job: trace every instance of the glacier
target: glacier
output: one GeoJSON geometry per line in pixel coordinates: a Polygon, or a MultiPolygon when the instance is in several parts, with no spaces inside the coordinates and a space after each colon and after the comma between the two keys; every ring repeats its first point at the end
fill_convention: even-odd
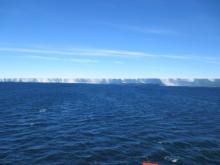
{"type": "Polygon", "coordinates": [[[73,79],[67,78],[0,78],[0,82],[15,82],[34,83],[78,83],[97,84],[146,84],[151,85],[170,86],[180,86],[199,87],[220,87],[220,78],[218,79],[195,78],[193,79],[173,78],[162,79],[158,78],[148,78],[128,79],[104,79],[106,78],[101,79],[81,78],[71,78],[73,79]]]}

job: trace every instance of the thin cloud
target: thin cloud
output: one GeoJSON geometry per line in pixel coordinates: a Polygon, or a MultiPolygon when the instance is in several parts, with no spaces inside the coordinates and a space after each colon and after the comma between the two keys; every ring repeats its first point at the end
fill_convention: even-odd
{"type": "Polygon", "coordinates": [[[118,50],[114,50],[96,49],[79,49],[61,50],[49,50],[41,49],[23,48],[0,48],[0,51],[5,52],[9,52],[26,53],[41,54],[45,54],[50,55],[48,54],[59,55],[76,56],[114,56],[128,57],[129,56],[133,57],[136,56],[152,56],[152,55],[141,52],[130,51],[118,50]]]}
{"type": "Polygon", "coordinates": [[[118,24],[106,23],[106,25],[107,25],[114,28],[119,29],[135,32],[141,33],[152,34],[167,35],[178,35],[179,33],[179,32],[172,30],[166,29],[147,27],[142,26],[130,25],[122,25],[118,24]]]}
{"type": "Polygon", "coordinates": [[[122,64],[124,62],[120,61],[115,61],[112,63],[117,64],[122,64]]]}
{"type": "Polygon", "coordinates": [[[11,52],[24,53],[41,54],[50,55],[54,55],[73,56],[90,56],[115,57],[152,57],[153,55],[142,52],[131,51],[123,50],[116,50],[98,49],[78,49],[60,50],[52,50],[46,49],[48,50],[42,49],[23,48],[0,48],[0,51],[5,52],[11,52]]]}
{"type": "Polygon", "coordinates": [[[75,58],[71,58],[70,61],[71,61],[79,63],[98,63],[99,61],[98,60],[88,59],[83,59],[75,58]]]}
{"type": "Polygon", "coordinates": [[[70,49],[64,50],[47,49],[42,49],[20,48],[10,48],[0,47],[0,52],[7,52],[22,53],[21,57],[22,56],[28,58],[35,58],[49,60],[69,60],[74,62],[89,63],[97,63],[98,61],[99,60],[80,58],[75,58],[78,57],[110,57],[119,58],[117,57],[124,58],[147,58],[162,59],[181,60],[185,60],[203,62],[216,64],[220,62],[220,58],[210,57],[205,56],[199,57],[201,56],[183,55],[170,55],[150,54],[145,52],[137,51],[122,50],[100,49],[70,49]],[[25,56],[23,55],[26,54],[25,56]],[[37,55],[32,55],[35,54],[37,55]]]}
{"type": "Polygon", "coordinates": [[[97,63],[100,61],[91,59],[79,58],[61,58],[50,56],[43,56],[27,55],[23,55],[18,57],[26,58],[37,59],[42,60],[46,60],[61,61],[67,61],[79,63],[97,63]]]}

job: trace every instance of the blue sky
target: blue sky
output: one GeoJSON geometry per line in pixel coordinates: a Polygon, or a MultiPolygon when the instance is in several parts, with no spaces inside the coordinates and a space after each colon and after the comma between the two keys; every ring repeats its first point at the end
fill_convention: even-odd
{"type": "Polygon", "coordinates": [[[110,0],[106,1],[102,0],[21,0],[17,1],[9,0],[0,0],[0,78],[15,77],[31,77],[90,78],[202,78],[220,78],[220,0],[214,0],[110,0]]]}

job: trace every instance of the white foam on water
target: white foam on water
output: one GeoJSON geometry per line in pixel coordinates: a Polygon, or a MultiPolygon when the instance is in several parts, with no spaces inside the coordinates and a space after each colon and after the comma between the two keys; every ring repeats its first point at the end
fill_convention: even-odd
{"type": "Polygon", "coordinates": [[[167,141],[159,141],[156,143],[161,144],[169,144],[169,142],[167,141]]]}
{"type": "Polygon", "coordinates": [[[173,159],[172,162],[175,163],[179,160],[177,159],[173,159]]]}
{"type": "Polygon", "coordinates": [[[180,160],[178,158],[170,156],[165,156],[164,159],[169,161],[173,163],[176,163],[180,160]]]}
{"type": "Polygon", "coordinates": [[[38,111],[42,113],[47,111],[47,109],[43,108],[38,111]]]}
{"type": "Polygon", "coordinates": [[[33,126],[34,124],[35,123],[30,123],[30,126],[33,126]]]}

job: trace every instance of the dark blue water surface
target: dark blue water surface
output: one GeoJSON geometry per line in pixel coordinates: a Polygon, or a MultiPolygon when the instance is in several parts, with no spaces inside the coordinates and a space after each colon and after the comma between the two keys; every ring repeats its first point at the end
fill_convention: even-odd
{"type": "Polygon", "coordinates": [[[151,162],[157,162],[161,165],[177,164],[178,165],[220,165],[220,88],[200,88],[149,86],[143,85],[106,85],[60,84],[2,83],[0,85],[0,164],[31,165],[31,164],[48,165],[58,164],[69,165],[140,165],[142,161],[151,162]]]}

